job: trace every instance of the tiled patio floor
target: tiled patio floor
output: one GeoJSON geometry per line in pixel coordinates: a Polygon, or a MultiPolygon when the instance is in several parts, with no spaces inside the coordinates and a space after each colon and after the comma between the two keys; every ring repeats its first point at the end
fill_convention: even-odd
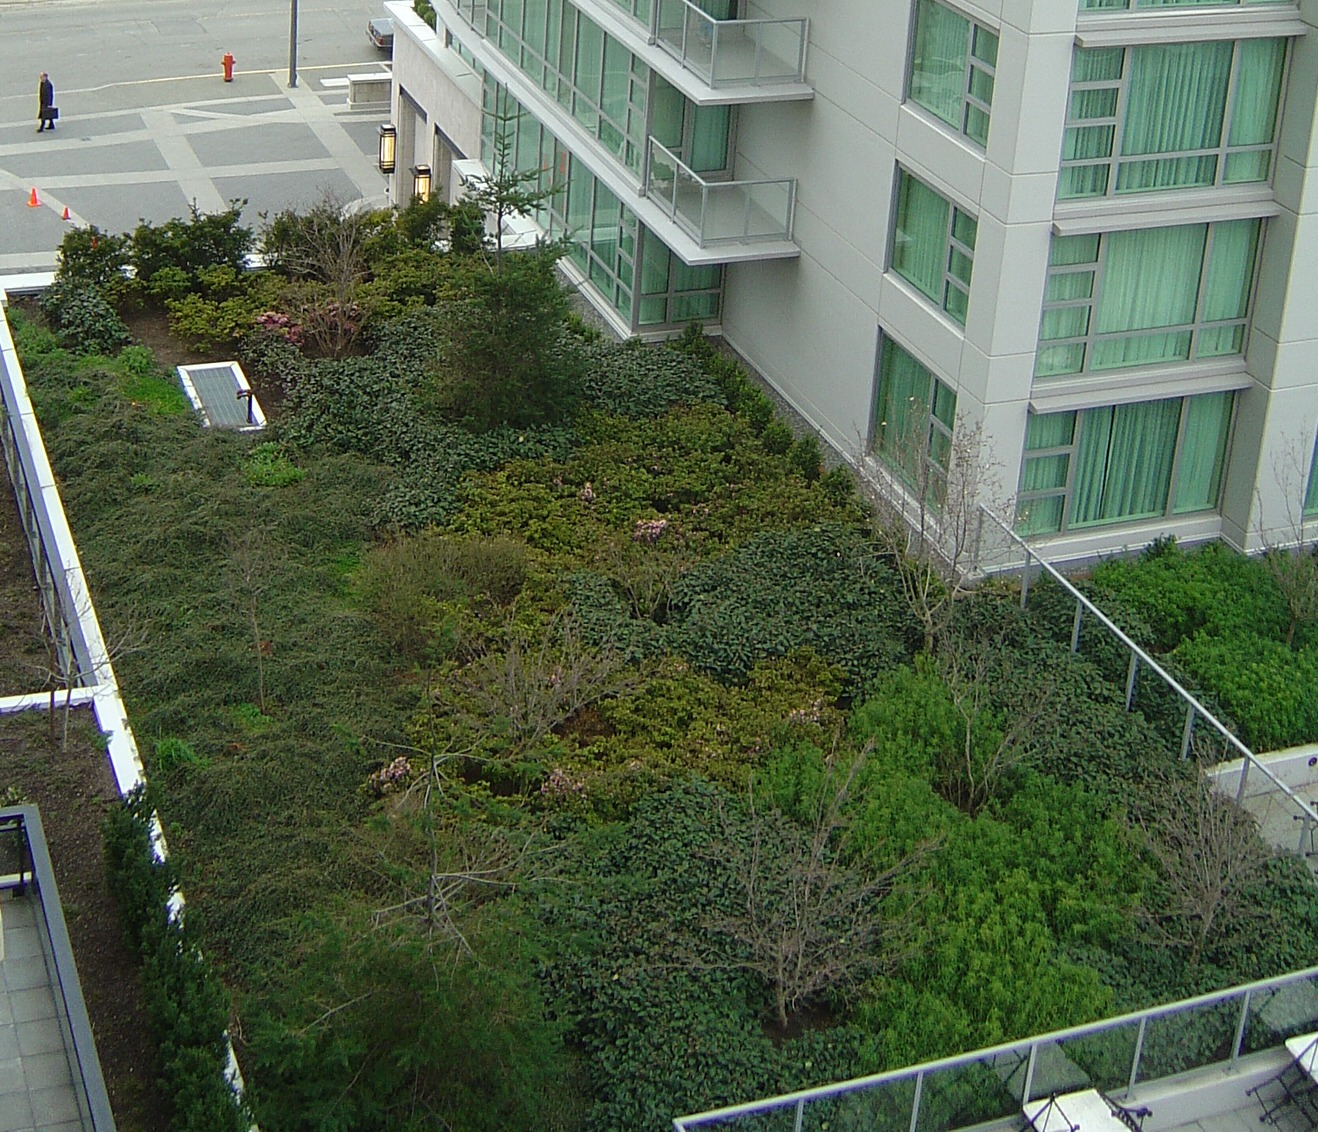
{"type": "Polygon", "coordinates": [[[44,956],[40,932],[44,931],[34,896],[0,896],[0,1132],[83,1132],[90,1127],[82,1120],[59,1014],[60,999],[52,986],[44,956]]]}

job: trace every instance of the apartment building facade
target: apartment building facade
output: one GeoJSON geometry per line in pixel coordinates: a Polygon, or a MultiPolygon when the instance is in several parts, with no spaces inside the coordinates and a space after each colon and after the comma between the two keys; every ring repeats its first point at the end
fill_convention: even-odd
{"type": "Polygon", "coordinates": [[[541,229],[572,241],[565,268],[619,334],[668,335],[694,319],[719,330],[830,443],[891,490],[910,490],[913,458],[936,484],[960,429],[980,429],[991,455],[989,496],[1014,500],[1016,530],[1054,560],[1078,560],[1174,534],[1186,542],[1221,537],[1244,549],[1293,540],[1309,516],[1318,527],[1318,184],[1314,172],[1318,75],[1317,0],[437,0],[434,31],[403,2],[386,4],[395,20],[393,104],[401,196],[412,164],[431,165],[437,190],[458,197],[462,178],[503,156],[556,188],[536,219],[541,229]]]}

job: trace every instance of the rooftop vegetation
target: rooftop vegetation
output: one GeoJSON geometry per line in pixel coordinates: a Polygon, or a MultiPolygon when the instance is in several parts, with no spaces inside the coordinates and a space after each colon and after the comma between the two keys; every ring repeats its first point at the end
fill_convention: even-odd
{"type": "MultiPolygon", "coordinates": [[[[606,344],[572,315],[552,271],[556,249],[493,258],[458,215],[433,206],[346,217],[330,205],[269,221],[260,237],[269,271],[237,270],[256,240],[235,209],[125,236],[71,232],[45,320],[10,316],[101,618],[149,641],[117,666],[204,953],[222,975],[254,1113],[264,1129],[656,1129],[677,1114],[944,1055],[1318,962],[1318,891],[1301,862],[1271,853],[1235,806],[1206,794],[1180,752],[1181,713],[1151,688],[1124,710],[1124,660],[1097,637],[1071,655],[1069,601],[1041,586],[1024,612],[1011,585],[993,581],[952,603],[933,643],[846,472],[824,472],[816,442],[796,439],[747,376],[694,332],[672,347],[606,344]],[[272,428],[258,439],[200,428],[149,351],[128,344],[124,317],[166,308],[175,334],[199,347],[237,351],[258,383],[285,394],[272,428]],[[1229,863],[1229,884],[1187,886],[1185,863],[1206,858],[1229,863]]],[[[1159,549],[1096,571],[1090,590],[1207,691],[1256,744],[1313,738],[1312,621],[1295,625],[1265,567],[1220,550],[1159,549]]]]}

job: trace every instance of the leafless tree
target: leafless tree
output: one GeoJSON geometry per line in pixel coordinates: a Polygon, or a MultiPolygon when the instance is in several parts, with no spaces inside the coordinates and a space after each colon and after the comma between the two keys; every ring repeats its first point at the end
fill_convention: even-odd
{"type": "Polygon", "coordinates": [[[619,693],[634,685],[639,678],[622,653],[609,644],[594,648],[584,642],[570,613],[559,613],[532,639],[515,627],[509,631],[505,648],[494,649],[463,667],[455,676],[460,710],[468,714],[481,729],[487,729],[492,720],[506,719],[509,736],[518,749],[536,743],[582,708],[619,693]]]}
{"type": "Polygon", "coordinates": [[[741,944],[744,957],[734,965],[761,976],[773,991],[776,1023],[785,1028],[792,1014],[827,993],[845,993],[873,976],[894,970],[912,947],[911,918],[894,909],[898,895],[906,913],[921,896],[911,879],[916,866],[931,848],[925,845],[891,865],[879,866],[874,851],[863,852],[853,839],[846,809],[856,777],[872,748],[867,746],[841,765],[832,763],[817,803],[812,824],[805,832],[775,811],[762,809],[751,791],[749,830],[740,829],[738,818],[721,805],[717,817],[722,833],[714,849],[731,870],[738,910],[711,918],[706,927],[741,944]]]}
{"type": "Polygon", "coordinates": [[[278,563],[278,552],[263,532],[254,528],[234,540],[230,550],[233,585],[252,636],[252,644],[257,680],[257,706],[263,714],[266,710],[265,661],[274,645],[263,637],[261,620],[263,599],[278,563]]]}
{"type": "Polygon", "coordinates": [[[1318,538],[1306,532],[1305,506],[1309,475],[1309,465],[1305,447],[1293,439],[1284,444],[1272,456],[1272,470],[1283,501],[1285,522],[1280,531],[1266,529],[1263,522],[1261,493],[1256,490],[1257,532],[1264,549],[1261,557],[1286,601],[1289,616],[1286,643],[1293,646],[1296,633],[1301,625],[1318,620],[1318,538]]]}
{"type": "Polygon", "coordinates": [[[982,425],[958,415],[950,437],[931,432],[930,417],[921,405],[906,414],[906,427],[883,438],[883,465],[875,469],[879,478],[861,477],[862,490],[874,509],[878,539],[897,571],[905,599],[922,632],[924,650],[931,653],[953,615],[954,603],[964,594],[972,581],[981,535],[981,505],[1001,509],[990,493],[994,466],[987,449],[982,425]]]}
{"type": "Polygon", "coordinates": [[[524,833],[471,821],[446,821],[442,813],[449,765],[470,755],[449,750],[430,755],[427,771],[402,794],[395,816],[408,825],[413,835],[421,837],[426,864],[422,873],[405,883],[399,900],[372,913],[377,928],[403,923],[421,930],[432,957],[451,947],[453,963],[475,954],[466,926],[482,902],[547,875],[552,854],[548,847],[524,833]]]}
{"type": "Polygon", "coordinates": [[[1027,688],[1022,684],[1023,674],[1013,670],[1013,652],[1001,631],[982,634],[959,632],[950,627],[939,637],[935,652],[936,665],[961,722],[960,746],[938,753],[935,786],[948,801],[975,818],[993,798],[1006,775],[1032,758],[1036,737],[1047,730],[1054,709],[1051,688],[1034,682],[1027,688]]]}
{"type": "Polygon", "coordinates": [[[1153,866],[1157,884],[1139,917],[1151,941],[1183,951],[1189,966],[1197,965],[1208,947],[1223,934],[1263,915],[1250,894],[1266,877],[1271,852],[1261,840],[1254,819],[1234,802],[1211,788],[1200,776],[1154,788],[1131,812],[1130,821],[1153,866]]]}

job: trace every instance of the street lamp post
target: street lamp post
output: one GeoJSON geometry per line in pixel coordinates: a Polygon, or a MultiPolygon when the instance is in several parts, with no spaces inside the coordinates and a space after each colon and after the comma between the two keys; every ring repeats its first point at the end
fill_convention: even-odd
{"type": "Polygon", "coordinates": [[[289,75],[288,82],[289,88],[297,87],[297,42],[298,20],[298,0],[291,0],[290,13],[289,75]]]}

